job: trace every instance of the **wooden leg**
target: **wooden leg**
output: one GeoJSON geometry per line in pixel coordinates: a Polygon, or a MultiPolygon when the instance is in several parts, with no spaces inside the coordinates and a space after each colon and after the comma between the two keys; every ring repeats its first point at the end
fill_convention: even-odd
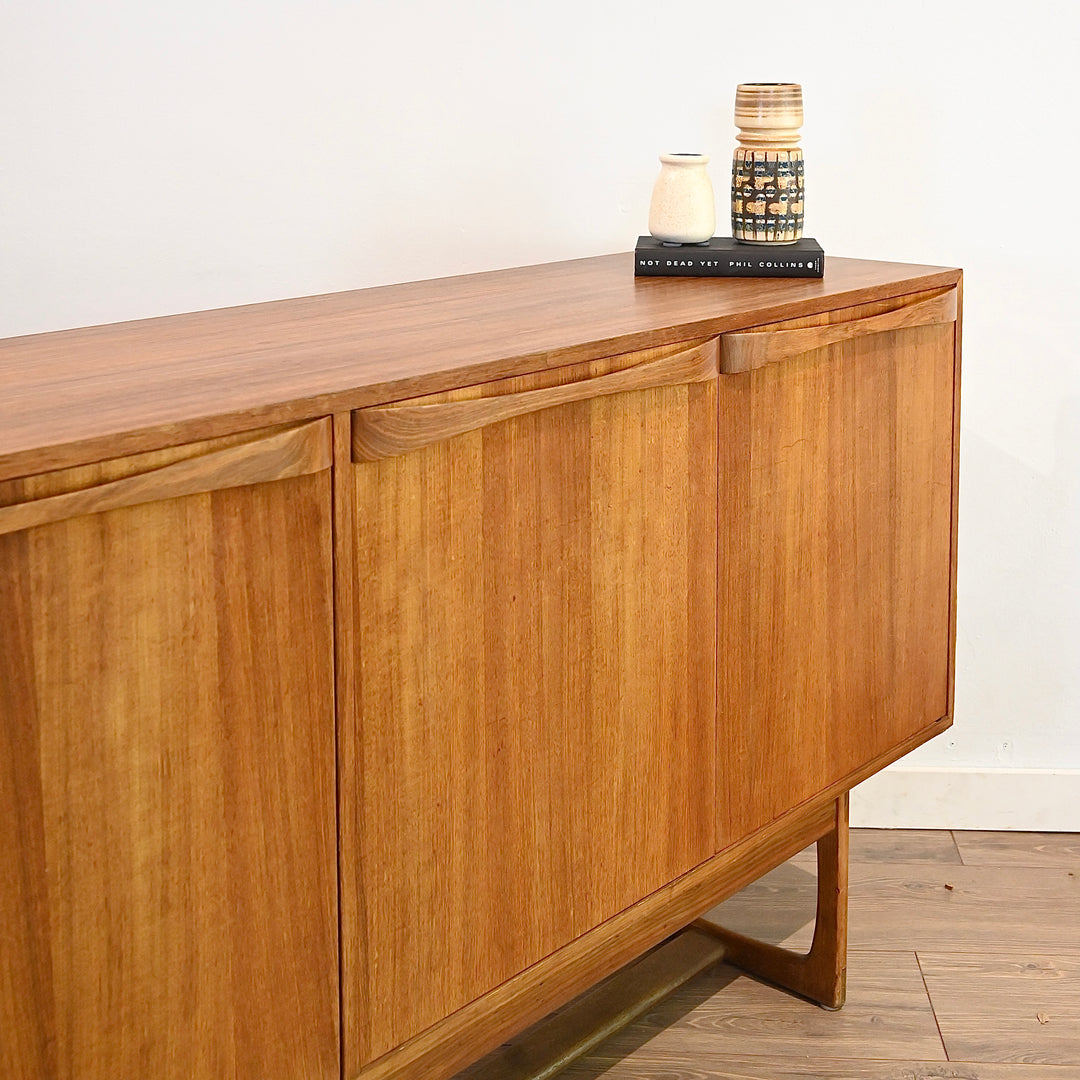
{"type": "Polygon", "coordinates": [[[848,859],[848,797],[846,793],[837,800],[834,827],[817,841],[818,890],[815,931],[809,953],[803,955],[732,932],[706,920],[698,920],[694,925],[718,936],[725,945],[725,961],[767,981],[788,989],[829,1009],[838,1009],[844,1004],[846,985],[848,859]]]}

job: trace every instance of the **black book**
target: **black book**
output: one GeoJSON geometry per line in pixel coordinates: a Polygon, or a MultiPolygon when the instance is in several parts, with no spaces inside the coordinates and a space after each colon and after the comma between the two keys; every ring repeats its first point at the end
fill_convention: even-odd
{"type": "Polygon", "coordinates": [[[814,239],[806,238],[784,245],[757,246],[739,242],[730,237],[715,237],[703,244],[670,245],[650,236],[638,237],[635,252],[635,276],[746,277],[823,277],[825,257],[821,245],[814,239]]]}

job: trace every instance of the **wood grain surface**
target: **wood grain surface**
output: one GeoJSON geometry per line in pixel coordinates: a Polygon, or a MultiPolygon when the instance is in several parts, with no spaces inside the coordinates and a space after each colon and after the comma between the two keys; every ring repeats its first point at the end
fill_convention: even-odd
{"type": "MultiPolygon", "coordinates": [[[[940,830],[862,829],[851,829],[849,836],[850,861],[858,863],[879,862],[896,862],[908,864],[922,862],[959,864],[962,860],[951,832],[940,830]]],[[[811,846],[789,861],[795,865],[813,868],[816,863],[816,850],[811,846]]]]}
{"type": "MultiPolygon", "coordinates": [[[[950,645],[954,386],[953,325],[930,325],[861,337],[720,379],[720,648],[719,703],[722,737],[745,789],[724,805],[725,813],[742,813],[741,829],[755,826],[947,715],[950,645]]],[[[888,305],[873,305],[826,317],[825,322],[875,317],[888,305]]]]}
{"type": "Polygon", "coordinates": [[[1056,950],[1042,954],[1027,952],[1020,956],[988,952],[975,956],[958,953],[919,952],[919,960],[949,1058],[960,1060],[998,1061],[1080,1065],[1080,951],[1066,953],[1056,950]]]}
{"type": "Polygon", "coordinates": [[[718,338],[602,375],[510,394],[426,404],[375,406],[355,411],[353,418],[353,461],[370,461],[403,453],[516,417],[570,403],[623,393],[713,380],[718,375],[718,338]]]}
{"type": "MultiPolygon", "coordinates": [[[[636,391],[577,402],[521,416],[407,454],[352,467],[356,530],[358,700],[343,711],[343,861],[358,860],[358,875],[346,866],[343,887],[346,940],[365,939],[368,950],[346,981],[346,1029],[350,1063],[374,1059],[709,858],[720,849],[714,687],[716,381],[636,391]],[[352,1005],[363,994],[366,1018],[352,1005]]],[[[659,359],[664,349],[549,373],[545,380],[573,382],[659,359]]],[[[536,377],[483,387],[484,397],[536,390],[544,382],[536,377]]]]}
{"type": "Polygon", "coordinates": [[[1005,833],[970,831],[957,831],[952,834],[964,865],[1005,866],[1058,867],[1075,870],[1080,875],[1080,837],[1071,833],[1050,833],[1028,832],[1005,833]]]}
{"type": "MultiPolygon", "coordinates": [[[[298,1076],[327,1080],[339,1074],[331,634],[330,474],[325,470],[302,477],[156,501],[64,520],[0,536],[0,815],[8,825],[0,861],[0,1075],[13,1080],[96,1080],[140,1076],[171,1080],[298,1076]]],[[[3,501],[41,497],[171,464],[182,450],[0,485],[3,501]]]]}
{"type": "Polygon", "coordinates": [[[1058,950],[1080,951],[1080,882],[1064,868],[942,867],[937,875],[929,878],[924,867],[882,864],[860,866],[850,875],[850,894],[861,900],[849,924],[851,941],[862,947],[906,947],[947,952],[961,946],[985,945],[987,924],[996,926],[996,952],[1041,954],[1058,950]]]}
{"type": "Polygon", "coordinates": [[[911,1057],[945,1061],[945,1055],[915,953],[891,954],[852,951],[849,955],[849,1001],[841,1011],[831,1012],[793,998],[720,964],[679,989],[649,1013],[608,1040],[598,1052],[608,1058],[628,1055],[647,1040],[650,1055],[678,1047],[688,1060],[722,1061],[728,1055],[746,1054],[760,1040],[768,1037],[770,1053],[798,1061],[812,1045],[817,1056],[841,1056],[858,1044],[860,1056],[883,1058],[911,1057]]]}
{"type": "Polygon", "coordinates": [[[17,338],[0,341],[0,479],[173,445],[275,423],[305,419],[484,381],[716,334],[889,296],[951,286],[960,278],[957,270],[830,257],[824,279],[635,279],[632,253],[17,338]]]}
{"type": "Polygon", "coordinates": [[[144,504],[150,502],[305,475],[329,469],[331,464],[330,421],[323,419],[272,433],[252,440],[184,457],[180,460],[99,484],[0,507],[0,535],[83,515],[144,504]]]}
{"type": "MultiPolygon", "coordinates": [[[[1080,887],[1065,869],[986,866],[941,865],[867,862],[852,866],[849,881],[849,938],[852,948],[893,950],[915,948],[941,952],[985,944],[987,924],[997,926],[993,950],[1013,955],[1057,950],[1080,951],[1080,887]]],[[[799,864],[787,864],[708,916],[744,933],[796,948],[808,946],[813,925],[815,877],[799,864]]]]}
{"type": "Polygon", "coordinates": [[[1076,1080],[1076,1066],[1067,1066],[900,1060],[859,1060],[848,1057],[815,1057],[808,1062],[805,1054],[778,1053],[749,1057],[725,1054],[714,1059],[700,1060],[680,1050],[658,1052],[613,1059],[597,1058],[571,1066],[560,1075],[560,1080],[780,1080],[944,1080],[1076,1080]]]}
{"type": "Polygon", "coordinates": [[[899,329],[954,323],[957,317],[957,294],[954,288],[937,295],[917,298],[904,305],[873,315],[820,325],[780,330],[765,328],[747,332],[724,334],[719,369],[725,374],[736,374],[846,341],[899,329]]]}

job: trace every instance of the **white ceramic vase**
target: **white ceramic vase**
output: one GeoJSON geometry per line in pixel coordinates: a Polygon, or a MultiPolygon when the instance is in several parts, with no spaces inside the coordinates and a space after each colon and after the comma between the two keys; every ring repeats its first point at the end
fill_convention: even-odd
{"type": "Polygon", "coordinates": [[[649,215],[649,231],[655,237],[664,242],[687,244],[702,243],[713,238],[716,224],[715,195],[706,167],[709,161],[707,154],[660,154],[661,170],[653,189],[649,215]]]}

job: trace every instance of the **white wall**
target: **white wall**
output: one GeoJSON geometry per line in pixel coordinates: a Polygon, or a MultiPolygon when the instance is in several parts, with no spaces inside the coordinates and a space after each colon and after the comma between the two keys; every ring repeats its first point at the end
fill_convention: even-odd
{"type": "Polygon", "coordinates": [[[963,266],[967,272],[956,726],[947,736],[856,794],[855,820],[862,823],[1080,829],[1080,377],[1073,343],[1078,341],[1076,8],[1035,0],[999,17],[993,5],[949,1],[883,5],[835,0],[765,15],[744,4],[717,2],[434,0],[100,0],[96,3],[0,3],[0,336],[623,250],[644,230],[659,150],[711,151],[722,216],[734,89],[738,81],[793,80],[805,86],[809,229],[831,254],[963,266]]]}

